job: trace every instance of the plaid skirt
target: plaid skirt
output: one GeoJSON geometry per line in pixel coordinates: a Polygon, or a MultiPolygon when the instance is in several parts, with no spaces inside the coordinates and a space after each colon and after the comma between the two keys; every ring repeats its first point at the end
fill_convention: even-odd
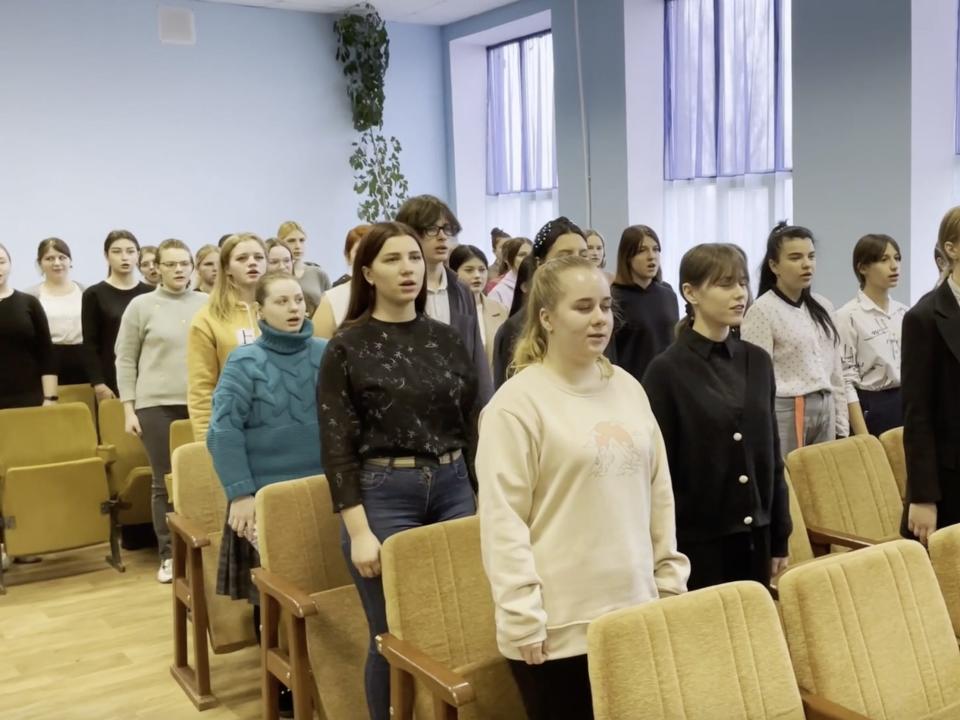
{"type": "Polygon", "coordinates": [[[251,570],[260,566],[259,553],[248,540],[237,535],[225,520],[221,542],[216,587],[217,594],[228,596],[235,600],[245,599],[256,606],[260,604],[259,592],[252,580],[251,570]]]}

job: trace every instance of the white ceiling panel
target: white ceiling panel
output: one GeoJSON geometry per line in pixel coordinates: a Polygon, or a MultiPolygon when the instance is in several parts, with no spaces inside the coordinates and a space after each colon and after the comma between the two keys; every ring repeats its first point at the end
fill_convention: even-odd
{"type": "MultiPolygon", "coordinates": [[[[374,4],[383,18],[392,21],[438,25],[444,25],[509,4],[515,0],[378,0],[374,4]]],[[[341,0],[206,0],[211,2],[336,14],[355,6],[356,2],[345,2],[341,0]]]]}

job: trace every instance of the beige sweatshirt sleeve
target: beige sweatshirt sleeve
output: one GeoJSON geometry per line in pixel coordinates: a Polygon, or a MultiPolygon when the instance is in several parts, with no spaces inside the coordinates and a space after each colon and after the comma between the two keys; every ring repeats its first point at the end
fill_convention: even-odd
{"type": "Polygon", "coordinates": [[[205,314],[198,314],[190,326],[187,344],[188,390],[188,410],[194,433],[194,440],[205,442],[211,414],[212,395],[219,378],[220,368],[214,332],[205,314]]]}
{"type": "Polygon", "coordinates": [[[652,443],[656,451],[652,453],[651,484],[650,530],[654,559],[654,576],[660,597],[679,594],[686,591],[686,585],[690,572],[690,564],[688,558],[677,550],[674,499],[665,446],[661,432],[654,419],[652,443]]]}
{"type": "Polygon", "coordinates": [[[545,640],[547,619],[542,600],[541,581],[535,566],[528,523],[538,470],[538,440],[517,416],[492,405],[483,413],[476,466],[479,486],[479,513],[481,529],[481,545],[485,569],[491,584],[496,611],[496,622],[501,633],[517,647],[545,640]]]}
{"type": "Polygon", "coordinates": [[[121,402],[131,402],[136,400],[136,389],[140,356],[143,336],[142,327],[144,320],[141,316],[141,303],[136,302],[136,298],[127,307],[122,316],[115,346],[115,359],[117,383],[121,402]]]}

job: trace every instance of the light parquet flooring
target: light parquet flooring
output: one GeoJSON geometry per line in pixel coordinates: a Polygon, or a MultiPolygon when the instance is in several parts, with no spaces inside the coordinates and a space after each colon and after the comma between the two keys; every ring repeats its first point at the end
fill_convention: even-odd
{"type": "Polygon", "coordinates": [[[172,588],[154,580],[158,564],[155,550],[125,551],[123,557],[127,570],[121,575],[104,563],[105,546],[47,556],[37,565],[15,565],[6,575],[8,593],[0,597],[0,720],[254,720],[260,717],[259,650],[253,647],[223,655],[210,654],[213,691],[221,704],[199,714],[169,673],[172,656],[172,588]]]}

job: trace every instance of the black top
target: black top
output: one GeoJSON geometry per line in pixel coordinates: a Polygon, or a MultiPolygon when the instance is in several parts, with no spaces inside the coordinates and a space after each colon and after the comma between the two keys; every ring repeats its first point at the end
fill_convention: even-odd
{"type": "MultiPolygon", "coordinates": [[[[904,412],[904,445],[907,474],[906,503],[938,503],[937,528],[960,522],[960,390],[960,307],[949,283],[945,281],[940,287],[924,296],[904,316],[902,330],[901,388],[904,412]]],[[[912,537],[903,527],[904,535],[912,537]]]]}
{"type": "Polygon", "coordinates": [[[12,295],[0,300],[0,379],[0,409],[5,408],[39,406],[43,401],[42,376],[56,374],[52,343],[46,315],[37,297],[14,290],[12,295]]]}
{"type": "Polygon", "coordinates": [[[386,323],[374,319],[340,330],[328,344],[321,366],[317,394],[323,464],[330,486],[334,506],[337,511],[362,503],[359,475],[365,459],[412,456],[432,458],[460,449],[465,452],[471,479],[475,478],[473,467],[477,440],[477,422],[482,403],[478,396],[478,381],[475,367],[455,329],[420,314],[415,320],[403,323],[386,323]]]}
{"type": "Polygon", "coordinates": [[[88,377],[91,385],[105,384],[118,395],[115,361],[115,344],[122,316],[128,304],[134,297],[153,291],[154,287],[142,282],[128,290],[118,289],[104,280],[87,288],[83,293],[81,315],[84,351],[88,377]]]}
{"type": "Polygon", "coordinates": [[[524,311],[521,309],[505,321],[497,331],[494,339],[493,362],[493,388],[495,392],[506,381],[508,368],[512,359],[515,346],[523,327],[524,311]]]}
{"type": "Polygon", "coordinates": [[[608,354],[612,362],[626,370],[639,381],[642,377],[651,360],[666,349],[673,341],[679,317],[677,296],[669,284],[655,280],[645,289],[636,284],[626,285],[614,283],[611,287],[611,294],[614,302],[615,328],[611,343],[612,351],[608,354]]]}
{"type": "Polygon", "coordinates": [[[724,344],[713,342],[686,328],[675,343],[652,361],[642,381],[664,438],[675,497],[678,542],[682,551],[684,542],[702,542],[770,525],[772,556],[785,556],[792,527],[774,406],[775,382],[771,358],[763,349],[730,336],[724,344]]]}

